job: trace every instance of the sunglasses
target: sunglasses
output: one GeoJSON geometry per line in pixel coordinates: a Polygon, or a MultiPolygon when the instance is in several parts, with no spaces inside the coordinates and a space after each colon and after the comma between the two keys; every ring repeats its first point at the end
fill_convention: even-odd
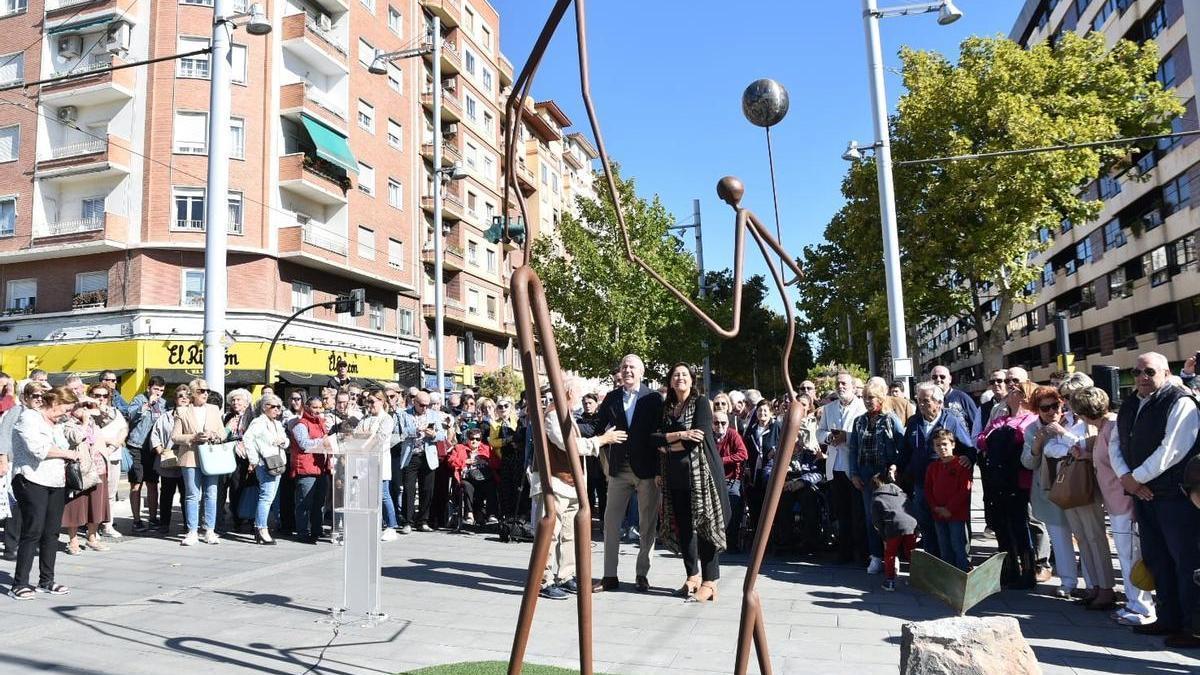
{"type": "Polygon", "coordinates": [[[277,404],[265,404],[267,405],[263,405],[264,409],[276,409],[281,408],[281,405],[277,404]]]}
{"type": "Polygon", "coordinates": [[[208,394],[210,390],[206,389],[197,389],[192,391],[192,394],[208,394]]]}
{"type": "Polygon", "coordinates": [[[1056,404],[1045,404],[1038,407],[1041,412],[1056,412],[1061,410],[1062,408],[1061,404],[1054,403],[1056,404]]]}
{"type": "Polygon", "coordinates": [[[1134,368],[1131,372],[1135,378],[1139,377],[1144,376],[1151,378],[1155,377],[1158,373],[1157,369],[1151,368],[1147,368],[1143,369],[1139,368],[1134,368]]]}
{"type": "Polygon", "coordinates": [[[109,399],[110,395],[106,393],[102,394],[100,393],[96,393],[95,392],[94,397],[101,399],[109,399]]]}
{"type": "Polygon", "coordinates": [[[103,378],[99,381],[106,382],[116,382],[116,378],[103,378]]]}

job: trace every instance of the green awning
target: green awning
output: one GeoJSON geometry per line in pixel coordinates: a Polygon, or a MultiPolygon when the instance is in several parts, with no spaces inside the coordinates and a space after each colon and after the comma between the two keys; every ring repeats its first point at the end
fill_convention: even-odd
{"type": "Polygon", "coordinates": [[[102,16],[79,21],[72,23],[66,23],[49,28],[46,32],[50,35],[72,32],[77,32],[83,29],[95,26],[106,25],[114,21],[116,17],[111,13],[102,16]]]}
{"type": "Polygon", "coordinates": [[[314,144],[318,156],[349,172],[358,173],[358,162],[349,147],[348,140],[346,136],[307,114],[302,113],[302,121],[314,144]]]}

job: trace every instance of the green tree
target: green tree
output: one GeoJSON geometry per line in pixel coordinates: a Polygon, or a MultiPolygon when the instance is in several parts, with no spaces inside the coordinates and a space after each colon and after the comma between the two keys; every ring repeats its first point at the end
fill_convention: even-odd
{"type": "Polygon", "coordinates": [[[829,392],[836,391],[836,379],[839,372],[845,371],[864,382],[871,376],[864,367],[854,363],[837,363],[831,361],[811,368],[806,377],[814,382],[818,396],[823,396],[829,392]]]}
{"type": "MultiPolygon", "coordinates": [[[[1002,366],[1006,327],[1018,306],[1031,300],[1042,271],[1030,262],[1041,249],[1039,230],[1057,228],[1065,218],[1079,225],[1096,219],[1102,205],[1084,189],[1099,177],[1126,171],[1139,151],[1154,151],[1123,144],[995,158],[898,167],[894,170],[908,326],[929,319],[962,319],[974,332],[984,357],[984,371],[1002,366]]],[[[1158,49],[1151,41],[1140,46],[1124,40],[1108,49],[1101,33],[1081,37],[1069,32],[1054,47],[1044,43],[1026,50],[1005,38],[969,38],[962,43],[957,65],[936,53],[902,49],[904,93],[891,123],[896,160],[951,156],[1165,133],[1183,109],[1176,96],[1157,81],[1158,49]]],[[[874,164],[869,160],[850,169],[842,188],[848,202],[827,227],[827,244],[805,250],[808,279],[803,298],[810,325],[822,326],[823,358],[830,347],[837,318],[852,313],[886,345],[879,223],[874,164]]]]}
{"type": "MultiPolygon", "coordinates": [[[[623,355],[634,352],[643,358],[649,371],[663,378],[668,365],[681,360],[695,362],[700,359],[705,332],[691,314],[671,295],[625,257],[613,207],[605,192],[599,200],[579,199],[580,219],[565,212],[554,235],[540,237],[533,245],[533,267],[543,281],[549,306],[554,314],[555,335],[562,366],[588,376],[606,376],[623,355]]],[[[694,259],[669,229],[675,220],[656,197],[649,200],[638,197],[634,180],[621,178],[618,167],[613,166],[632,246],[639,256],[686,294],[697,296],[697,267],[694,259]]],[[[597,176],[598,186],[604,178],[597,176]]]]}
{"type": "Polygon", "coordinates": [[[485,373],[479,376],[477,383],[479,393],[496,400],[502,397],[508,397],[516,400],[524,385],[523,377],[517,373],[511,366],[505,366],[497,370],[485,373]]]}

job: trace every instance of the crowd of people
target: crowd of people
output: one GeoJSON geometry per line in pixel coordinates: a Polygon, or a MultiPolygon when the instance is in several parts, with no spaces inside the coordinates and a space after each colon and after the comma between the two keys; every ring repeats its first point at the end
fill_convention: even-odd
{"type": "Polygon", "coordinates": [[[883,577],[882,590],[895,590],[899,561],[918,548],[967,572],[973,567],[971,494],[981,492],[986,527],[1004,557],[1002,583],[1009,589],[1033,589],[1057,576],[1051,591],[1145,634],[1162,635],[1170,648],[1200,648],[1195,617],[1200,589],[1200,417],[1193,392],[1194,358],[1173,378],[1164,357],[1150,352],[1137,358],[1133,390],[1114,411],[1108,394],[1082,373],[1056,373],[1049,383],[1037,384],[1019,367],[994,372],[980,401],[952,385],[950,371],[938,365],[908,399],[904,385],[839,372],[828,392],[806,379],[796,392],[770,400],[754,390],[701,393],[693,367],[676,363],[658,390],[645,384],[645,363],[627,355],[613,372],[612,388],[596,392],[575,376],[566,378],[565,401],[556,401],[547,387],[538,393],[546,416],[536,425],[526,413],[526,396],[489,398],[468,389],[446,395],[393,384],[364,390],[347,377],[343,363],[321,392],[235,389],[222,398],[200,378],[171,389],[156,375],[128,402],[111,370],[91,384],[73,376],[54,388],[40,370],[20,384],[0,373],[0,511],[4,526],[4,559],[16,562],[11,598],[70,592],[53,574],[62,532],[68,556],[107,551],[127,502],[132,535],[176,537],[182,546],[217,545],[231,533],[268,546],[280,535],[313,545],[331,534],[332,450],[347,435],[376,442],[382,457],[382,542],[416,531],[496,529],[504,539],[528,537],[553,499],[554,540],[541,594],[562,600],[593,580],[575,578],[574,517],[581,505],[564,439],[572,434],[588,486],[585,498],[603,533],[603,572],[592,591],[618,590],[619,544],[638,543],[633,587],[645,593],[656,542],[681,555],[685,574],[676,594],[689,603],[716,600],[721,554],[746,548],[758,527],[768,487],[777,472],[786,473],[769,546],[774,552],[828,553],[836,564],[858,564],[883,577]],[[790,461],[782,463],[783,422],[794,405],[800,408],[798,438],[790,461]],[[543,480],[533,459],[534,434],[548,438],[548,478],[543,480]],[[1117,595],[1112,549],[1120,563],[1124,597],[1117,595]],[[128,499],[118,506],[117,491],[122,473],[128,477],[128,499]],[[171,528],[177,496],[183,524],[171,528]],[[39,559],[38,582],[31,583],[33,558],[39,559]]]}

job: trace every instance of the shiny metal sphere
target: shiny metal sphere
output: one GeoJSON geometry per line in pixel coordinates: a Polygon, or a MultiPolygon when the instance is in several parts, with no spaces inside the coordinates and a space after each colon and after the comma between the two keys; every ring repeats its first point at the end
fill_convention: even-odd
{"type": "Polygon", "coordinates": [[[744,186],[741,180],[734,176],[725,176],[719,180],[717,187],[717,192],[720,199],[729,205],[736,208],[740,203],[744,194],[744,186]]]}
{"type": "Polygon", "coordinates": [[[755,81],[749,85],[743,93],[742,102],[742,111],[747,120],[756,126],[765,127],[773,126],[782,120],[787,114],[789,107],[789,97],[786,89],[779,83],[771,79],[764,78],[755,81]]]}

